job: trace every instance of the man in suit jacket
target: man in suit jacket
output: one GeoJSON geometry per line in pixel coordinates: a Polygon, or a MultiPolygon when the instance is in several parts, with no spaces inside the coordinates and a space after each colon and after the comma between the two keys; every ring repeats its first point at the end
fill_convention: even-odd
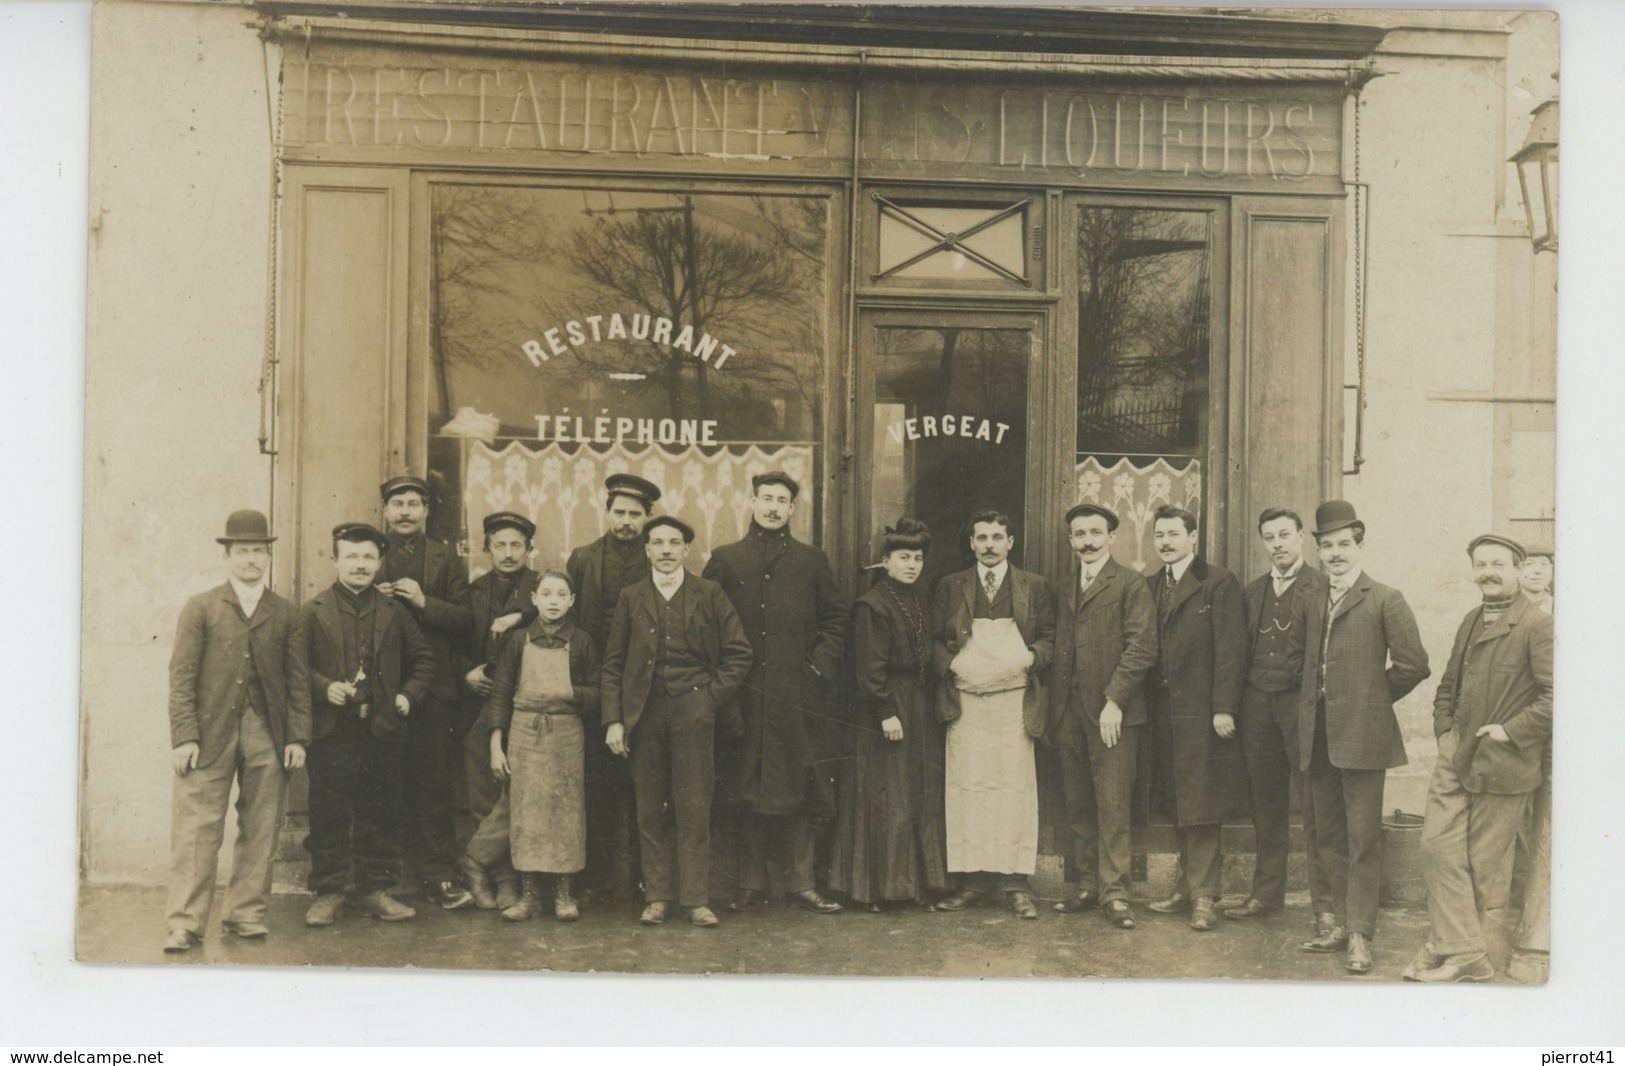
{"type": "Polygon", "coordinates": [[[380,487],[388,545],[377,584],[378,592],[408,607],[435,656],[433,685],[408,723],[405,777],[407,844],[427,899],[451,911],[472,904],[472,895],[457,882],[454,865],[457,855],[453,817],[452,761],[460,746],[459,700],[460,658],[470,625],[465,564],[451,547],[425,535],[431,489],[423,479],[408,475],[391,478],[380,487]]]}
{"type": "Polygon", "coordinates": [[[387,891],[401,878],[403,752],[407,745],[410,719],[429,697],[435,679],[435,657],[407,607],[373,587],[389,542],[379,530],[362,523],[344,523],[333,532],[337,581],[301,607],[289,653],[289,699],[296,715],[310,720],[312,737],[308,755],[310,823],[305,845],[311,856],[309,886],[317,897],[304,916],[307,926],[330,926],[344,911],[346,887],[353,888],[362,911],[389,922],[413,918],[415,910],[394,900],[387,891]]]}
{"type": "Polygon", "coordinates": [[[1519,590],[1519,572],[1524,561],[1523,545],[1507,537],[1487,533],[1472,540],[1468,552],[1483,602],[1462,621],[1434,700],[1434,729],[1440,746],[1429,790],[1422,840],[1422,856],[1431,930],[1430,940],[1404,973],[1406,979],[1429,983],[1489,981],[1496,974],[1487,954],[1482,915],[1508,906],[1515,840],[1528,815],[1531,796],[1543,781],[1542,761],[1552,730],[1553,620],[1519,590]]]}
{"type": "Polygon", "coordinates": [[[229,516],[223,538],[227,583],[189,599],[181,612],[170,667],[169,711],[173,770],[171,867],[165,951],[185,952],[201,939],[212,907],[218,860],[233,781],[239,786],[238,829],[222,931],[246,938],[264,938],[272,864],[287,772],[304,765],[310,731],[308,715],[290,712],[286,683],[286,654],[295,615],[291,604],[266,588],[271,543],[266,516],[258,511],[242,510],[229,516]]]}
{"type": "Polygon", "coordinates": [[[1408,762],[1394,704],[1429,675],[1428,659],[1411,609],[1399,591],[1372,580],[1361,567],[1365,527],[1348,501],[1336,500],[1317,507],[1314,537],[1329,578],[1328,596],[1309,602],[1309,631],[1313,637],[1306,652],[1299,708],[1299,768],[1307,774],[1321,879],[1331,886],[1333,911],[1317,913],[1316,935],[1301,946],[1306,951],[1325,954],[1347,949],[1346,969],[1355,975],[1370,972],[1378,901],[1382,808],[1386,771],[1408,762]]]}
{"type": "Polygon", "coordinates": [[[821,755],[827,758],[830,714],[826,686],[836,683],[844,654],[849,608],[836,585],[827,557],[817,548],[794,539],[787,528],[800,492],[800,485],[783,470],[754,475],[750,529],[741,540],[715,549],[703,575],[719,584],[734,605],[753,647],[753,662],[739,699],[744,739],[726,776],[743,820],[743,849],[737,910],[766,895],[770,862],[785,869],[785,888],[803,909],[824,914],[839,912],[843,905],[818,893],[815,878],[817,829],[834,816],[834,788],[821,755]]]}
{"type": "MultiPolygon", "coordinates": [[[[607,646],[614,610],[622,590],[648,578],[650,570],[641,532],[662,492],[655,484],[629,473],[611,474],[605,481],[607,531],[598,539],[572,550],[565,567],[578,596],[574,609],[577,623],[591,636],[602,658],[607,646]]],[[[629,897],[636,891],[638,862],[633,789],[628,760],[614,757],[606,745],[595,740],[587,745],[585,772],[587,799],[587,864],[581,876],[583,902],[600,893],[615,898],[629,897]]]]}
{"type": "Polygon", "coordinates": [[[1144,681],[1158,654],[1155,605],[1141,576],[1122,568],[1109,554],[1120,519],[1108,507],[1082,502],[1067,512],[1068,535],[1075,557],[1068,582],[1057,596],[1053,670],[1049,692],[1048,731],[1057,752],[1071,843],[1065,853],[1066,879],[1078,885],[1077,896],[1054,905],[1057,911],[1078,912],[1100,905],[1114,926],[1131,930],[1131,807],[1136,766],[1146,718],[1144,681]]]}
{"type": "MultiPolygon", "coordinates": [[[[473,619],[468,636],[469,668],[463,678],[462,711],[459,728],[464,730],[463,763],[469,809],[477,824],[483,824],[501,796],[502,785],[490,771],[488,731],[474,727],[491,692],[494,664],[513,633],[521,633],[538,615],[532,599],[539,577],[528,565],[536,524],[516,512],[495,512],[483,520],[485,550],[491,560],[491,568],[467,586],[466,604],[473,619]]],[[[466,852],[458,865],[464,881],[481,909],[511,908],[519,900],[519,875],[503,862],[494,871],[498,887],[493,892],[490,869],[470,864],[466,852]]]]}
{"type": "Polygon", "coordinates": [[[1246,663],[1246,618],[1242,588],[1233,574],[1196,556],[1197,520],[1190,511],[1166,505],[1155,511],[1153,537],[1162,567],[1147,580],[1159,617],[1159,657],[1147,680],[1158,772],[1174,816],[1179,858],[1178,876],[1171,896],[1148,906],[1159,914],[1191,910],[1190,927],[1200,932],[1215,928],[1215,907],[1222,890],[1221,826],[1224,821],[1245,816],[1249,809],[1249,786],[1237,728],[1246,663]]]}
{"type": "MultiPolygon", "coordinates": [[[[1326,577],[1303,561],[1303,524],[1297,512],[1271,507],[1261,513],[1257,529],[1271,560],[1271,569],[1246,586],[1245,598],[1250,646],[1240,725],[1241,741],[1249,775],[1256,855],[1251,892],[1242,904],[1221,911],[1228,918],[1245,920],[1277,913],[1285,906],[1291,794],[1304,795],[1303,781],[1297,770],[1299,702],[1302,684],[1302,664],[1307,644],[1307,602],[1325,598],[1326,577]]],[[[1331,908],[1331,888],[1314,875],[1316,847],[1309,804],[1301,801],[1311,872],[1311,895],[1317,913],[1331,908]]]]}
{"type": "MultiPolygon", "coordinates": [[[[1045,734],[1046,703],[1042,681],[1053,658],[1054,603],[1046,580],[1009,564],[1008,556],[1016,541],[1010,518],[989,509],[970,516],[970,547],[977,561],[970,569],[943,576],[934,590],[932,608],[932,669],[938,680],[939,716],[947,725],[945,766],[948,864],[950,872],[962,874],[960,890],[937,903],[938,910],[962,911],[1001,890],[1019,918],[1037,919],[1028,881],[1036,863],[1037,791],[1032,742],[1045,734]],[[967,724],[963,707],[973,699],[983,711],[984,696],[960,693],[965,679],[955,674],[954,660],[972,641],[976,621],[1013,620],[1025,648],[1024,663],[1007,663],[1012,672],[1025,671],[1026,684],[1018,700],[1020,720],[992,721],[985,712],[967,724]]],[[[997,704],[1006,702],[1007,693],[999,692],[997,704]]]]}
{"type": "Polygon", "coordinates": [[[691,526],[672,516],[660,516],[644,525],[643,536],[652,570],[650,577],[625,589],[617,602],[603,667],[602,710],[609,750],[630,760],[635,790],[646,906],[639,920],[649,925],[664,923],[673,900],[688,910],[692,924],[710,929],[719,923],[708,905],[711,802],[714,782],[714,729],[738,736],[741,731],[735,697],[751,667],[752,649],[732,605],[718,584],[688,572],[683,566],[694,536],[691,526]]]}

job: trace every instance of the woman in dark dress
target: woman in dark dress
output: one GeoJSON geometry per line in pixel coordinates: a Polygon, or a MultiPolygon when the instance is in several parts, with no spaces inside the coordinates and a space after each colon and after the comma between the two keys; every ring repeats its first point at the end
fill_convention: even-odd
{"type": "Polygon", "coordinates": [[[914,901],[924,906],[947,889],[943,811],[943,743],[940,728],[932,712],[925,680],[929,651],[927,600],[916,587],[931,538],[924,523],[904,518],[882,540],[884,576],[854,604],[857,713],[855,759],[845,787],[831,855],[829,885],[871,911],[878,911],[884,901],[914,901]]]}

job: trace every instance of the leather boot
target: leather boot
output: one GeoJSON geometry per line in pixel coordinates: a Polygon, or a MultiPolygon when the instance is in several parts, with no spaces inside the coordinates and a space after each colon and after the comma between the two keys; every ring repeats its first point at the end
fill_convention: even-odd
{"type": "Polygon", "coordinates": [[[522,875],[523,889],[517,901],[511,906],[502,911],[501,915],[504,920],[515,922],[529,920],[541,909],[541,874],[527,872],[522,875]]]}
{"type": "Polygon", "coordinates": [[[507,909],[517,905],[521,896],[521,875],[510,867],[502,870],[497,876],[497,882],[495,906],[499,909],[507,909]]]}
{"type": "Polygon", "coordinates": [[[496,909],[498,905],[490,873],[484,865],[466,853],[459,861],[458,866],[478,909],[496,909]]]}
{"type": "Polygon", "coordinates": [[[555,876],[554,897],[554,911],[556,920],[562,922],[573,922],[579,918],[579,910],[572,893],[572,882],[571,875],[561,874],[555,876]]]}

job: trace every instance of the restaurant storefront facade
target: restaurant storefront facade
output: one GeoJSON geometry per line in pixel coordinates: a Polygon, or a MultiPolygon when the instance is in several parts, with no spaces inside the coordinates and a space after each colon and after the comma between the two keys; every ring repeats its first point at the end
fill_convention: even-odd
{"type": "MultiPolygon", "coordinates": [[[[1369,211],[1401,114],[1427,106],[1417,88],[1380,125],[1362,127],[1362,99],[1424,49],[1414,28],[1398,55],[1376,21],[1049,11],[761,8],[747,21],[729,7],[323,4],[269,0],[239,5],[234,18],[179,2],[101,16],[161,36],[172,11],[198,33],[262,97],[235,107],[236,119],[264,123],[265,146],[214,133],[222,175],[262,175],[264,203],[213,194],[190,233],[263,223],[241,243],[241,270],[218,283],[245,311],[214,331],[240,341],[215,370],[258,387],[258,410],[186,408],[178,384],[146,412],[199,418],[198,434],[258,421],[258,444],[194,457],[210,498],[177,503],[190,520],[251,503],[266,508],[279,535],[275,587],[299,601],[332,581],[329,529],[372,513],[381,480],[408,471],[432,484],[430,529],[481,572],[480,518],[501,509],[535,518],[537,567],[603,534],[603,477],[630,470],[662,486],[661,508],[697,528],[696,563],[745,529],[750,474],[782,467],[805,486],[792,531],[825,550],[846,593],[863,591],[881,530],[905,514],[925,520],[937,536],[924,581],[969,564],[963,522],[986,505],[1017,520],[1016,563],[1054,578],[1068,565],[1063,513],[1080,499],[1105,503],[1123,517],[1114,552],[1130,568],[1149,570],[1151,513],[1167,502],[1200,516],[1203,555],[1248,577],[1266,567],[1252,524],[1266,505],[1311,513],[1318,500],[1345,495],[1380,520],[1434,476],[1387,462],[1426,424],[1400,411],[1441,375],[1393,349],[1365,358],[1387,327],[1370,294],[1411,269],[1378,265],[1400,254],[1404,228],[1369,211]],[[1388,416],[1375,432],[1362,423],[1374,404],[1388,416]]],[[[87,522],[87,654],[129,666],[162,705],[161,643],[178,604],[155,602],[97,636],[87,522]]],[[[91,879],[162,876],[153,834],[87,803],[82,858],[91,879]]],[[[163,784],[114,761],[150,729],[98,715],[87,666],[87,788],[144,795],[163,784]]],[[[174,500],[187,478],[169,470],[87,480],[87,494],[174,500]]],[[[163,531],[146,548],[177,587],[208,578],[208,562],[163,531]]],[[[1486,463],[1461,522],[1500,526],[1507,485],[1486,463]]],[[[1505,158],[1497,126],[1440,133],[1474,149],[1465,167],[1505,158]]],[[[1418,603],[1430,649],[1447,639],[1459,596],[1418,603]]],[[[1453,28],[1448,48],[1492,60],[1505,31],[1453,28]]],[[[91,393],[116,387],[110,363],[98,380],[93,276],[91,393]]],[[[1550,413],[1535,406],[1493,411],[1538,431],[1550,413]]],[[[1468,408],[1448,401],[1434,426],[1453,431],[1468,408]]],[[[123,578],[107,586],[107,604],[141,598],[123,578]]],[[[1406,330],[1431,314],[1420,300],[1393,320],[1406,330]]],[[[1406,738],[1426,741],[1425,711],[1410,711],[1406,738]]],[[[1498,322],[1497,351],[1532,327],[1498,322]]],[[[1446,197],[1417,194],[1433,225],[1446,197]]],[[[226,128],[224,96],[203,109],[226,128]]]]}

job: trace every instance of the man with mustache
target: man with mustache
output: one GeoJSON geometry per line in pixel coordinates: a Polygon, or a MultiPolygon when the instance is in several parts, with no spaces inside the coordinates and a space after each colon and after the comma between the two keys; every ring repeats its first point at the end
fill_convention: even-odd
{"type": "Polygon", "coordinates": [[[835,816],[833,785],[819,758],[830,719],[825,687],[836,682],[843,659],[849,609],[837,587],[827,557],[820,549],[793,539],[788,528],[801,488],[790,474],[777,470],[752,476],[751,527],[741,540],[715,549],[703,575],[719,584],[733,604],[753,646],[753,666],[739,696],[744,734],[734,765],[723,770],[731,797],[739,806],[744,844],[735,909],[742,909],[766,894],[771,863],[784,870],[784,887],[803,909],[822,914],[839,912],[843,905],[818,893],[815,874],[818,829],[835,816]]]}
{"type": "Polygon", "coordinates": [[[1154,513],[1153,542],[1163,567],[1147,579],[1159,619],[1159,655],[1147,679],[1155,766],[1174,824],[1179,859],[1176,882],[1170,896],[1148,905],[1153,912],[1169,914],[1190,910],[1189,928],[1202,933],[1216,927],[1215,907],[1222,891],[1221,823],[1249,813],[1249,785],[1237,728],[1246,663],[1246,617],[1242,589],[1234,574],[1197,556],[1197,519],[1190,511],[1165,504],[1154,513]]]}
{"type": "Polygon", "coordinates": [[[736,737],[742,732],[735,695],[751,668],[752,649],[730,601],[718,585],[683,568],[695,535],[692,527],[672,516],[660,516],[645,523],[642,534],[652,571],[649,577],[623,590],[616,605],[603,666],[602,711],[607,746],[617,756],[629,759],[634,784],[646,905],[639,921],[646,925],[663,924],[674,901],[687,910],[692,925],[713,929],[719,922],[708,905],[711,802],[714,784],[714,736],[717,729],[736,737]]]}
{"type": "Polygon", "coordinates": [[[1361,567],[1366,528],[1349,502],[1335,499],[1317,507],[1314,537],[1329,578],[1328,595],[1310,601],[1307,619],[1311,638],[1306,652],[1299,708],[1299,768],[1308,775],[1320,879],[1332,889],[1332,910],[1316,914],[1316,935],[1300,946],[1311,953],[1346,952],[1345,970],[1356,975],[1371,972],[1372,949],[1378,905],[1383,794],[1387,770],[1408,762],[1394,705],[1429,675],[1428,659],[1412,611],[1399,591],[1373,580],[1361,567]]]}
{"type": "Polygon", "coordinates": [[[1082,502],[1066,512],[1068,535],[1075,557],[1066,591],[1056,596],[1055,660],[1049,693],[1048,734],[1057,751],[1071,845],[1065,852],[1066,879],[1078,885],[1077,895],[1054,905],[1057,911],[1074,913],[1101,906],[1111,924],[1126,930],[1135,927],[1131,906],[1131,804],[1137,760],[1146,718],[1144,680],[1157,655],[1156,608],[1144,580],[1120,566],[1109,554],[1120,520],[1108,507],[1082,502]]]}
{"type": "Polygon", "coordinates": [[[265,938],[272,861],[288,771],[303,767],[311,732],[309,714],[296,712],[286,689],[287,652],[294,629],[295,608],[266,587],[272,538],[264,513],[246,509],[229,515],[222,538],[227,582],[188,600],[181,613],[171,660],[169,709],[173,770],[171,869],[165,952],[188,952],[202,938],[212,908],[218,860],[233,783],[238,786],[238,830],[221,931],[246,939],[265,938]]]}
{"type": "MultiPolygon", "coordinates": [[[[1303,526],[1299,514],[1282,508],[1268,508],[1259,517],[1258,532],[1271,561],[1271,570],[1252,581],[1244,590],[1250,647],[1239,729],[1250,781],[1256,857],[1251,892],[1242,904],[1222,909],[1224,916],[1241,921],[1278,913],[1284,907],[1287,879],[1291,793],[1304,791],[1296,766],[1298,706],[1302,683],[1302,662],[1306,646],[1306,602],[1325,596],[1326,577],[1303,561],[1303,526]]],[[[1304,803],[1306,846],[1310,857],[1312,898],[1317,913],[1330,909],[1330,887],[1313,878],[1316,846],[1308,803],[1304,803]]]]}
{"type": "Polygon", "coordinates": [[[1440,744],[1428,795],[1422,842],[1423,871],[1428,891],[1430,938],[1404,973],[1405,979],[1427,983],[1481,982],[1495,977],[1483,930],[1484,915],[1508,906],[1515,838],[1527,815],[1531,795],[1542,783],[1542,758],[1552,731],[1553,624],[1551,618],[1519,591],[1519,571],[1526,561],[1523,546],[1509,537],[1484,533],[1470,542],[1468,553],[1482,601],[1461,623],[1434,700],[1434,730],[1440,744]]]}
{"type": "MultiPolygon", "coordinates": [[[[572,550],[565,567],[577,595],[574,611],[577,624],[591,637],[602,659],[606,648],[615,607],[622,590],[647,578],[650,570],[641,534],[662,491],[653,483],[629,473],[615,473],[605,479],[605,533],[596,540],[572,550]]],[[[580,877],[583,904],[600,894],[612,898],[631,898],[636,890],[638,864],[634,792],[628,761],[611,755],[606,745],[595,739],[587,744],[585,768],[587,831],[587,864],[580,877]]]]}
{"type": "Polygon", "coordinates": [[[1047,581],[1008,563],[1015,540],[1011,518],[988,509],[969,518],[970,546],[976,562],[970,569],[943,576],[934,592],[931,615],[933,633],[932,668],[937,677],[939,717],[947,723],[945,753],[945,810],[948,871],[960,874],[960,890],[936,904],[938,910],[962,911],[1001,890],[1018,918],[1038,918],[1028,882],[1036,863],[1038,824],[1037,790],[1033,743],[1045,732],[1045,703],[1041,678],[1047,673],[1053,653],[1054,607],[1047,581]]]}
{"type": "Polygon", "coordinates": [[[389,479],[380,488],[388,546],[375,588],[408,608],[435,656],[435,672],[431,691],[418,703],[408,721],[404,776],[407,845],[428,901],[451,911],[472,904],[472,895],[456,881],[453,813],[452,760],[459,747],[459,680],[463,675],[454,662],[454,648],[461,648],[471,624],[464,563],[450,546],[425,535],[431,493],[426,480],[407,474],[389,479]]]}

